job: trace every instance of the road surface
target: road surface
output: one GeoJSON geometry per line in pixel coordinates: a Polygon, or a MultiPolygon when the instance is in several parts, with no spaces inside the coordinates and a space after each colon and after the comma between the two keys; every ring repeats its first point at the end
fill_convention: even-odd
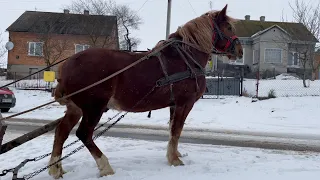
{"type": "MultiPolygon", "coordinates": [[[[286,135],[288,136],[272,135],[265,135],[257,133],[244,133],[216,131],[218,132],[210,131],[202,131],[188,130],[184,130],[180,139],[180,143],[206,144],[245,147],[249,147],[284,150],[305,151],[311,151],[320,152],[320,137],[313,136],[297,137],[286,135]]],[[[116,125],[106,132],[103,136],[126,138],[154,141],[168,141],[169,134],[168,130],[162,127],[144,127],[124,125],[116,125]]],[[[7,131],[5,135],[3,144],[23,134],[39,128],[49,121],[30,120],[20,119],[16,119],[5,122],[8,124],[7,131]]],[[[77,126],[70,133],[75,134],[77,126]]],[[[101,127],[96,133],[105,128],[101,127]]],[[[55,133],[52,131],[48,133],[55,133]]]]}

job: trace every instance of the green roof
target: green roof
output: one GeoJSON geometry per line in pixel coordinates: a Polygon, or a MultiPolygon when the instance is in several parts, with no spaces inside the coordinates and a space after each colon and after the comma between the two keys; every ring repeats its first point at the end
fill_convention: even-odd
{"type": "Polygon", "coordinates": [[[319,42],[316,37],[314,37],[308,29],[301,23],[281,22],[262,21],[250,20],[239,20],[235,25],[237,37],[250,37],[260,31],[262,31],[272,26],[277,25],[290,34],[291,34],[294,40],[310,41],[315,42],[319,42]]]}

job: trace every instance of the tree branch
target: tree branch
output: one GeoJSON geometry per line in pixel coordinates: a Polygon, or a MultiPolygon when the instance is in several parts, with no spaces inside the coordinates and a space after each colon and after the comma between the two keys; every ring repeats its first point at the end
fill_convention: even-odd
{"type": "MultiPolygon", "coordinates": [[[[118,29],[120,44],[123,44],[123,42],[132,42],[125,46],[121,45],[121,49],[126,49],[126,50],[135,48],[140,42],[140,40],[136,38],[130,36],[131,30],[138,30],[140,25],[142,24],[142,21],[135,11],[131,10],[128,5],[117,5],[114,0],[73,0],[69,6],[65,6],[66,9],[70,9],[71,12],[76,13],[83,13],[83,10],[89,10],[90,14],[101,15],[116,15],[118,23],[118,29]]],[[[103,42],[107,43],[111,40],[105,37],[103,42]]],[[[103,48],[107,44],[102,43],[103,48]]]]}

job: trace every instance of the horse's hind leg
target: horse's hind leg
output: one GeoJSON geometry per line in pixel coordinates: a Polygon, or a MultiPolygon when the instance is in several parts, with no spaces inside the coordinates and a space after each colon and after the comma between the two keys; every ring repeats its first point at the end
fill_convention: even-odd
{"type": "MultiPolygon", "coordinates": [[[[52,153],[51,156],[49,163],[50,164],[54,163],[61,158],[63,144],[68,137],[70,132],[80,119],[82,115],[81,109],[76,106],[73,102],[69,101],[67,105],[67,110],[64,117],[62,118],[55,131],[55,135],[52,153]]],[[[62,167],[61,160],[60,162],[50,167],[49,171],[49,175],[56,179],[62,177],[65,172],[62,167]]]]}
{"type": "Polygon", "coordinates": [[[180,165],[184,165],[184,163],[178,158],[182,156],[181,155],[178,150],[178,143],[184,124],[186,118],[191,110],[193,106],[194,102],[192,101],[193,102],[189,102],[182,105],[178,105],[173,109],[170,108],[170,115],[172,112],[170,123],[170,135],[167,150],[167,158],[169,165],[179,166],[180,165]]]}
{"type": "Polygon", "coordinates": [[[79,127],[76,132],[77,137],[82,141],[89,151],[95,160],[97,165],[100,172],[100,176],[112,175],[114,172],[109,163],[108,159],[95,144],[92,138],[93,132],[95,127],[98,123],[101,117],[103,112],[102,108],[99,108],[95,105],[90,108],[84,109],[82,109],[83,113],[83,117],[82,122],[81,122],[79,127]]]}

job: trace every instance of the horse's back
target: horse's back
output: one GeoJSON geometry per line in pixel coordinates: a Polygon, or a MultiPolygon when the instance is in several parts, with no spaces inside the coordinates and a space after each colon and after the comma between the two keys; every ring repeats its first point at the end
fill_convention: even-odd
{"type": "MultiPolygon", "coordinates": [[[[126,52],[118,50],[114,50],[103,48],[90,48],[72,56],[65,62],[61,68],[61,73],[60,82],[64,89],[68,94],[90,85],[99,81],[122,69],[133,62],[137,59],[139,59],[142,54],[138,54],[126,52]]],[[[89,89],[89,90],[81,95],[87,95],[87,93],[102,94],[110,94],[115,88],[112,84],[117,77],[109,80],[89,89]]]]}

